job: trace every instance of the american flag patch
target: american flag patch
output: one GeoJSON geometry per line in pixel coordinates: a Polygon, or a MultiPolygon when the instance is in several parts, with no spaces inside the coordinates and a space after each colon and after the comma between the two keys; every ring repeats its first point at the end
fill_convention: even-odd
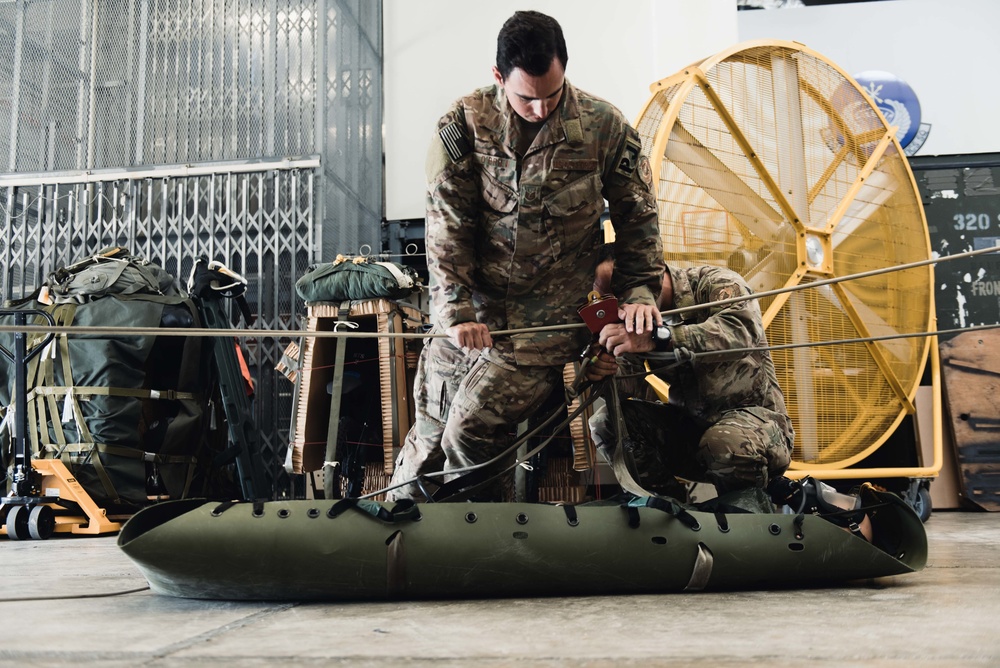
{"type": "Polygon", "coordinates": [[[453,162],[456,162],[471,152],[472,148],[466,135],[463,128],[460,127],[458,123],[453,121],[440,130],[439,134],[446,150],[453,162]]]}

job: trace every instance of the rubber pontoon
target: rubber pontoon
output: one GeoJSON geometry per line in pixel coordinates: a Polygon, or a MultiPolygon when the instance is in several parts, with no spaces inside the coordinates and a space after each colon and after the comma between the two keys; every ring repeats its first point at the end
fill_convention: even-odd
{"type": "Polygon", "coordinates": [[[346,499],[321,505],[314,501],[232,502],[185,500],[158,504],[140,511],[124,527],[117,543],[142,571],[155,593],[190,598],[242,600],[353,600],[610,594],[804,586],[901,574],[921,570],[927,559],[926,533],[918,517],[897,495],[864,487],[861,498],[874,532],[873,544],[816,514],[764,514],[690,510],[660,499],[635,499],[626,506],[591,505],[561,506],[521,503],[482,503],[384,504],[346,499]]]}

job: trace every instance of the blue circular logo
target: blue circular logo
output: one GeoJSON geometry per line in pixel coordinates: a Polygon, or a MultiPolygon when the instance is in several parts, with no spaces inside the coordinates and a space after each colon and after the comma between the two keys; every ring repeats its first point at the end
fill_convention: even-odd
{"type": "Polygon", "coordinates": [[[898,126],[896,137],[904,149],[915,137],[921,125],[921,111],[919,102],[915,93],[911,86],[901,79],[890,73],[882,71],[866,71],[853,76],[856,80],[881,111],[890,125],[898,126]]]}

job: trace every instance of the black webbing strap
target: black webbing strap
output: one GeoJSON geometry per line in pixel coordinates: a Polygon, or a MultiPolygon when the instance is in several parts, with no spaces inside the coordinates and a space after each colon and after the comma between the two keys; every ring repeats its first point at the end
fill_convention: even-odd
{"type": "Polygon", "coordinates": [[[515,459],[514,464],[506,464],[504,457],[515,452],[524,444],[553,422],[565,407],[559,406],[539,424],[518,438],[502,453],[493,459],[478,466],[441,485],[434,495],[426,497],[435,503],[468,492],[516,467],[520,463],[528,460],[547,446],[553,438],[576,419],[599,397],[595,392],[585,400],[554,428],[549,436],[545,437],[541,444],[526,453],[519,462],[515,459]]]}
{"type": "Polygon", "coordinates": [[[577,513],[575,506],[566,504],[562,506],[567,519],[567,523],[571,526],[579,526],[579,521],[577,513]]]}
{"type": "Polygon", "coordinates": [[[674,517],[687,527],[695,531],[700,530],[701,526],[697,519],[675,501],[660,497],[651,496],[634,499],[622,505],[629,510],[629,526],[635,528],[639,526],[637,507],[649,507],[666,513],[674,517]],[[633,525],[632,509],[636,511],[633,525]]]}
{"type": "Polygon", "coordinates": [[[213,517],[219,516],[224,512],[238,503],[237,501],[227,501],[220,504],[210,512],[213,517]]]}
{"type": "Polygon", "coordinates": [[[400,499],[393,507],[390,512],[392,522],[407,521],[419,521],[422,517],[418,505],[411,499],[400,499]]]}
{"type": "Polygon", "coordinates": [[[804,538],[804,534],[802,530],[805,515],[802,513],[798,513],[793,520],[794,535],[796,539],[801,540],[804,538]]]}
{"type": "Polygon", "coordinates": [[[417,521],[421,519],[419,508],[411,499],[403,499],[397,502],[391,510],[376,502],[360,500],[356,498],[346,498],[338,501],[328,510],[327,516],[332,519],[336,518],[348,510],[355,509],[386,523],[394,523],[406,521],[417,521]]]}
{"type": "Polygon", "coordinates": [[[425,485],[426,482],[428,482],[424,476],[418,476],[414,481],[417,486],[426,499],[432,502],[436,501],[433,494],[430,493],[425,485]]]}
{"type": "Polygon", "coordinates": [[[457,495],[465,491],[472,491],[477,487],[488,482],[499,474],[496,469],[506,470],[503,462],[496,462],[494,465],[472,470],[444,483],[429,497],[434,503],[457,495]]]}
{"type": "Polygon", "coordinates": [[[628,523],[629,527],[634,529],[640,527],[640,517],[638,508],[630,505],[623,505],[622,507],[626,510],[628,518],[628,523]]]}
{"type": "Polygon", "coordinates": [[[714,513],[719,530],[724,533],[729,531],[728,519],[725,512],[720,509],[716,509],[714,513]]]}
{"type": "Polygon", "coordinates": [[[846,529],[853,535],[868,542],[868,538],[866,538],[861,530],[861,524],[865,518],[869,513],[868,511],[889,505],[888,503],[883,502],[848,510],[842,510],[833,512],[819,513],[820,517],[836,525],[846,529]]]}
{"type": "Polygon", "coordinates": [[[697,519],[679,504],[675,501],[666,499],[661,497],[649,497],[646,502],[646,506],[665,512],[675,517],[691,530],[700,530],[700,524],[697,519]]]}
{"type": "Polygon", "coordinates": [[[346,498],[338,501],[328,510],[327,515],[329,518],[333,519],[339,516],[349,509],[357,507],[358,500],[354,498],[346,498]]]}

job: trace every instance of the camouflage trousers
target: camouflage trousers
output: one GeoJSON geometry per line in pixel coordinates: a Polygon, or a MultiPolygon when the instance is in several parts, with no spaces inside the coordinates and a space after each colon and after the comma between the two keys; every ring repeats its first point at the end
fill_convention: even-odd
{"type": "MultiPolygon", "coordinates": [[[[488,461],[503,452],[512,442],[512,432],[518,423],[530,416],[562,380],[562,367],[516,366],[504,360],[502,341],[489,351],[465,353],[446,338],[432,338],[420,355],[414,388],[415,404],[415,421],[406,438],[397,460],[391,483],[395,485],[432,472],[451,471],[488,461]]],[[[443,482],[457,477],[458,473],[427,479],[420,484],[413,482],[392,490],[386,495],[389,500],[408,498],[423,501],[443,482]]],[[[502,500],[503,490],[499,482],[477,493],[477,500],[502,500]]]]}
{"type": "MultiPolygon", "coordinates": [[[[765,488],[770,480],[782,475],[790,464],[792,446],[769,410],[757,406],[726,411],[718,421],[710,424],[693,416],[680,407],[654,402],[632,399],[619,402],[626,433],[625,444],[633,476],[645,489],[659,493],[672,488],[676,478],[714,484],[719,494],[750,487],[765,488]]],[[[609,458],[617,442],[615,421],[606,406],[591,417],[590,426],[604,456],[609,458]]]]}

